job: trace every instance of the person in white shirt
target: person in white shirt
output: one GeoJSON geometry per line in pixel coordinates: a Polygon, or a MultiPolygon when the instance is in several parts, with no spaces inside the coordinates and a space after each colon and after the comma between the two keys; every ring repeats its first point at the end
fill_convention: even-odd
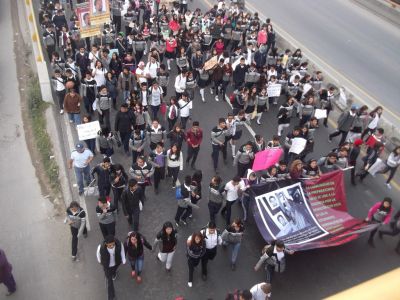
{"type": "Polygon", "coordinates": [[[188,94],[187,92],[183,92],[181,96],[181,98],[178,102],[178,104],[180,111],[180,119],[183,131],[184,129],[185,131],[188,118],[189,120],[191,110],[192,108],[192,103],[191,99],[188,98],[188,94]]]}
{"type": "Polygon", "coordinates": [[[205,254],[202,258],[201,260],[202,266],[202,278],[204,281],[207,280],[207,264],[209,260],[213,260],[215,257],[217,253],[217,246],[222,245],[222,241],[221,237],[216,228],[216,226],[215,222],[210,221],[207,227],[200,231],[205,238],[206,246],[206,250],[205,254]]]}
{"type": "Polygon", "coordinates": [[[226,196],[226,204],[224,208],[222,209],[221,214],[225,216],[227,226],[229,226],[231,222],[231,208],[234,203],[238,200],[242,193],[246,188],[246,186],[244,182],[240,177],[236,176],[232,179],[232,180],[227,183],[224,188],[226,196]]]}
{"type": "Polygon", "coordinates": [[[147,85],[147,78],[149,77],[147,71],[146,73],[145,64],[143,61],[140,61],[136,70],[136,77],[139,84],[140,85],[142,85],[142,83],[146,83],[147,85]]]}
{"type": "Polygon", "coordinates": [[[269,300],[271,296],[271,284],[263,282],[262,282],[253,286],[250,290],[251,293],[253,298],[251,299],[256,300],[269,300]]]}
{"type": "Polygon", "coordinates": [[[79,189],[79,195],[82,195],[84,191],[84,178],[88,186],[91,180],[90,169],[90,163],[93,159],[94,155],[90,150],[84,147],[83,143],[76,143],[76,149],[72,151],[70,159],[68,162],[69,169],[73,169],[71,168],[74,167],[74,169],[79,189]]]}
{"type": "Polygon", "coordinates": [[[174,85],[176,93],[176,98],[179,99],[185,91],[186,87],[186,72],[182,71],[182,73],[177,76],[175,80],[175,84],[174,85]]]}
{"type": "Polygon", "coordinates": [[[183,171],[183,155],[178,145],[175,144],[171,146],[171,147],[167,152],[166,157],[167,155],[167,165],[168,173],[172,178],[172,187],[175,188],[179,173],[179,171],[183,171]]]}
{"type": "Polygon", "coordinates": [[[97,88],[98,88],[101,86],[106,85],[106,77],[105,77],[107,73],[108,72],[106,68],[104,68],[102,62],[98,60],[97,60],[95,64],[96,67],[93,69],[92,74],[92,75],[96,82],[97,88]]]}
{"type": "Polygon", "coordinates": [[[98,262],[102,265],[104,270],[105,276],[107,280],[108,299],[115,299],[115,292],[113,282],[117,276],[117,270],[121,263],[124,264],[126,263],[125,251],[122,242],[121,242],[113,236],[109,235],[110,236],[106,236],[104,242],[98,246],[96,254],[98,262]]]}
{"type": "Polygon", "coordinates": [[[159,85],[157,81],[153,81],[153,83],[151,87],[150,86],[149,91],[150,97],[149,95],[151,110],[152,114],[152,118],[153,120],[157,118],[158,112],[160,108],[162,101],[163,97],[163,93],[162,89],[159,85]]]}
{"type": "Polygon", "coordinates": [[[151,84],[156,80],[158,71],[159,71],[160,65],[160,64],[153,55],[152,57],[151,55],[150,60],[146,65],[145,70],[145,72],[147,75],[148,73],[151,81],[150,84],[151,84]]]}

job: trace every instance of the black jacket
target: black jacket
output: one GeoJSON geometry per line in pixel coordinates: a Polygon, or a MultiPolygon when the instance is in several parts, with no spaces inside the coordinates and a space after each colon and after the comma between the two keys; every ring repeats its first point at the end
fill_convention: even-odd
{"type": "Polygon", "coordinates": [[[144,194],[142,189],[139,185],[136,190],[133,192],[130,191],[129,187],[125,189],[122,193],[121,198],[123,211],[125,215],[127,215],[135,210],[139,210],[139,201],[143,202],[144,194]]]}
{"type": "MultiPolygon", "coordinates": [[[[107,249],[107,247],[104,242],[101,246],[100,250],[101,264],[102,264],[104,268],[109,268],[110,259],[110,255],[107,249]]],[[[119,240],[115,239],[115,266],[119,266],[122,262],[121,250],[122,244],[119,240]]]]}
{"type": "Polygon", "coordinates": [[[132,126],[135,126],[135,118],[134,114],[130,111],[124,112],[119,111],[116,115],[115,121],[115,125],[114,130],[117,131],[124,133],[130,133],[132,130],[132,126]]]}

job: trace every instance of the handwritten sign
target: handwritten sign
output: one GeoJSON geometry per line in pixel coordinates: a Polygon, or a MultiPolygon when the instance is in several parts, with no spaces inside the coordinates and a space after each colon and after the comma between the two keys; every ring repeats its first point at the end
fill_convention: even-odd
{"type": "Polygon", "coordinates": [[[98,132],[100,131],[100,126],[99,121],[94,121],[88,123],[77,125],[78,136],[80,141],[82,141],[95,138],[98,136],[98,132]]]}
{"type": "Polygon", "coordinates": [[[281,84],[272,84],[267,87],[267,91],[268,97],[279,97],[281,93],[281,84]]]}
{"type": "Polygon", "coordinates": [[[327,110],[325,109],[316,109],[314,115],[315,118],[319,119],[323,119],[327,118],[327,110]]]}

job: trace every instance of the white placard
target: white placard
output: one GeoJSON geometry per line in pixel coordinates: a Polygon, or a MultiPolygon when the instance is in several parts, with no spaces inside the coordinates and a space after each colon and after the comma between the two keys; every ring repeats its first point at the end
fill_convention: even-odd
{"type": "Polygon", "coordinates": [[[315,118],[319,119],[323,119],[327,118],[327,110],[325,109],[316,109],[314,115],[315,118]]]}
{"type": "Polygon", "coordinates": [[[272,84],[267,87],[267,91],[268,97],[279,97],[281,94],[281,84],[272,84]]]}
{"type": "Polygon", "coordinates": [[[297,138],[293,138],[291,148],[290,146],[289,152],[291,153],[300,154],[304,149],[306,145],[307,141],[306,139],[299,137],[295,137],[297,138]]]}
{"type": "Polygon", "coordinates": [[[84,140],[96,138],[98,136],[98,132],[99,132],[101,128],[100,127],[99,121],[94,121],[88,123],[77,125],[78,136],[80,141],[84,141],[84,140]]]}

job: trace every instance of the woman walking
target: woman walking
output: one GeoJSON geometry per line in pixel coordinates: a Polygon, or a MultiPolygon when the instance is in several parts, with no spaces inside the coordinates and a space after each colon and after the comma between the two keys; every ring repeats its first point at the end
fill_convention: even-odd
{"type": "Polygon", "coordinates": [[[179,171],[183,171],[183,156],[181,151],[177,144],[175,144],[171,146],[171,147],[167,152],[167,163],[168,175],[172,177],[172,188],[175,188],[179,173],[179,171]]]}
{"type": "Polygon", "coordinates": [[[195,267],[199,264],[203,256],[205,255],[206,251],[206,245],[204,237],[202,233],[200,232],[196,232],[189,236],[189,237],[187,241],[187,255],[189,271],[188,287],[192,287],[193,279],[193,275],[195,267]]]}
{"type": "Polygon", "coordinates": [[[391,218],[391,217],[393,210],[392,203],[392,199],[388,197],[385,197],[382,202],[378,202],[371,207],[365,220],[367,222],[378,224],[376,228],[370,232],[368,243],[371,247],[375,247],[373,239],[379,227],[383,224],[388,224],[391,218]]]}
{"type": "Polygon", "coordinates": [[[82,209],[77,201],[72,201],[66,211],[67,216],[64,222],[70,226],[72,238],[72,260],[75,261],[77,260],[77,256],[78,238],[82,236],[87,237],[86,220],[86,212],[82,209]]]}
{"type": "Polygon", "coordinates": [[[156,245],[159,244],[159,251],[157,255],[157,259],[162,262],[166,264],[166,272],[170,272],[175,251],[177,243],[177,232],[170,221],[164,223],[162,229],[157,235],[155,240],[155,244],[153,245],[153,249],[155,249],[156,245]]]}
{"type": "Polygon", "coordinates": [[[244,231],[244,226],[242,222],[239,218],[238,218],[234,220],[232,224],[227,227],[223,232],[221,236],[222,240],[222,244],[224,247],[229,246],[233,247],[232,248],[231,259],[230,258],[231,264],[231,268],[233,272],[236,268],[236,265],[237,257],[239,253],[242,240],[244,231]]]}
{"type": "Polygon", "coordinates": [[[144,236],[143,236],[138,232],[129,232],[128,237],[124,244],[125,252],[128,260],[131,266],[131,274],[132,278],[136,277],[136,281],[139,285],[142,281],[141,273],[143,269],[144,259],[144,246],[150,250],[152,250],[152,246],[148,243],[144,236]]]}

